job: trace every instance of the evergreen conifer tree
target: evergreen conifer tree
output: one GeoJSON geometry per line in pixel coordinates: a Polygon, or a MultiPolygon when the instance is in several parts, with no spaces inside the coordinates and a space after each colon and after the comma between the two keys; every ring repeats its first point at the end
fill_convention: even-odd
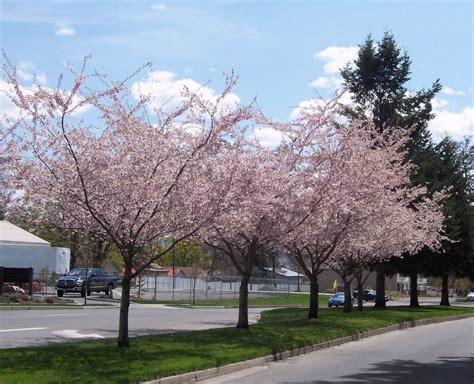
{"type": "MultiPolygon", "coordinates": [[[[407,52],[400,48],[391,32],[385,32],[381,40],[376,43],[370,34],[360,47],[354,66],[347,65],[341,72],[346,86],[351,93],[355,106],[346,109],[348,116],[369,116],[381,132],[385,132],[388,137],[398,130],[410,130],[410,139],[407,145],[407,160],[411,160],[416,166],[432,160],[433,155],[431,137],[427,127],[428,121],[433,117],[431,101],[441,88],[439,80],[435,81],[429,89],[423,89],[414,92],[408,89],[407,84],[410,79],[411,60],[407,52]]],[[[385,308],[385,265],[381,263],[377,267],[377,290],[376,307],[385,308]]],[[[427,177],[423,172],[424,166],[420,166],[417,172],[412,175],[412,184],[420,184],[427,177]]]]}

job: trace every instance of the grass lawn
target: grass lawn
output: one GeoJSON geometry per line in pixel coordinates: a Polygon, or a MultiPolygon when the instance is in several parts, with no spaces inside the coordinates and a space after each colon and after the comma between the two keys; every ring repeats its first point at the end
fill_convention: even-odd
{"type": "MultiPolygon", "coordinates": [[[[249,306],[254,306],[258,307],[267,306],[271,307],[280,306],[302,306],[307,307],[309,304],[309,294],[300,294],[292,293],[290,294],[278,295],[267,297],[263,297],[249,298],[249,306]]],[[[238,299],[220,299],[218,300],[204,300],[196,301],[195,306],[215,306],[238,307],[238,299]]],[[[192,305],[192,301],[188,300],[172,301],[155,301],[136,299],[131,300],[136,303],[147,304],[164,304],[177,306],[184,305],[192,305]]],[[[330,295],[319,295],[319,300],[320,306],[326,306],[330,295]]]]}
{"type": "Polygon", "coordinates": [[[0,306],[9,305],[10,303],[8,298],[6,297],[4,297],[0,296],[0,306]]]}
{"type": "Polygon", "coordinates": [[[416,319],[474,313],[474,309],[457,307],[424,307],[415,310],[405,307],[392,307],[386,310],[367,309],[363,312],[353,312],[345,315],[341,309],[321,309],[319,319],[306,320],[306,310],[301,308],[289,308],[273,310],[262,314],[260,322],[247,331],[228,328],[141,337],[131,339],[131,347],[127,349],[117,349],[115,339],[75,342],[35,347],[0,350],[0,383],[132,383],[226,364],[312,344],[392,324],[416,319]]]}

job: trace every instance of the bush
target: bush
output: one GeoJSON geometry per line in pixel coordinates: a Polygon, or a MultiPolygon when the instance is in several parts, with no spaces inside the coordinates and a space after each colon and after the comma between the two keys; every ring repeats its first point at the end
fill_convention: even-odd
{"type": "Polygon", "coordinates": [[[14,293],[10,295],[9,296],[9,301],[12,303],[25,303],[30,301],[30,297],[28,295],[21,293],[14,293]]]}

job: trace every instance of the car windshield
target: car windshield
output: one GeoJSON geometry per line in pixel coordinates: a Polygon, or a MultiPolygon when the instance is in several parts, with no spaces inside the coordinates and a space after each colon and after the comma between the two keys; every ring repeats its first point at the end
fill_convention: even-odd
{"type": "Polygon", "coordinates": [[[342,293],[337,293],[339,294],[335,294],[331,297],[333,298],[337,298],[344,297],[344,294],[342,293]]]}
{"type": "Polygon", "coordinates": [[[74,269],[65,275],[68,276],[76,276],[85,277],[86,275],[86,269],[74,269]]]}

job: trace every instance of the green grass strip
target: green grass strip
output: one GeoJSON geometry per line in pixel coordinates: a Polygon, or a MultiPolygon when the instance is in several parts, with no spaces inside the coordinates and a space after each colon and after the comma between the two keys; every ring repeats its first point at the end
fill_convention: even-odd
{"type": "MultiPolygon", "coordinates": [[[[266,306],[270,307],[285,306],[301,306],[308,307],[309,295],[304,293],[300,294],[292,293],[288,295],[280,295],[282,294],[266,297],[253,297],[249,298],[249,306],[265,307],[266,306]]],[[[196,301],[195,306],[215,306],[234,307],[238,307],[238,299],[219,299],[215,300],[202,300],[196,301]]],[[[143,304],[162,304],[178,306],[182,305],[187,306],[192,305],[192,300],[162,301],[160,300],[154,301],[139,299],[134,299],[133,302],[143,304]]],[[[326,306],[330,295],[319,295],[319,302],[321,306],[326,306]]]]}
{"type": "MultiPolygon", "coordinates": [[[[131,339],[131,347],[127,349],[118,349],[114,339],[74,342],[35,347],[0,350],[0,380],[1,384],[16,383],[133,383],[227,364],[309,345],[393,324],[419,319],[474,313],[474,309],[458,307],[422,307],[418,309],[412,309],[405,307],[391,307],[385,310],[366,309],[362,312],[343,313],[341,309],[321,308],[319,319],[306,320],[306,309],[298,308],[277,309],[263,313],[260,322],[247,331],[228,328],[139,337],[131,339]]],[[[159,327],[159,318],[154,326],[159,327]]]]}

